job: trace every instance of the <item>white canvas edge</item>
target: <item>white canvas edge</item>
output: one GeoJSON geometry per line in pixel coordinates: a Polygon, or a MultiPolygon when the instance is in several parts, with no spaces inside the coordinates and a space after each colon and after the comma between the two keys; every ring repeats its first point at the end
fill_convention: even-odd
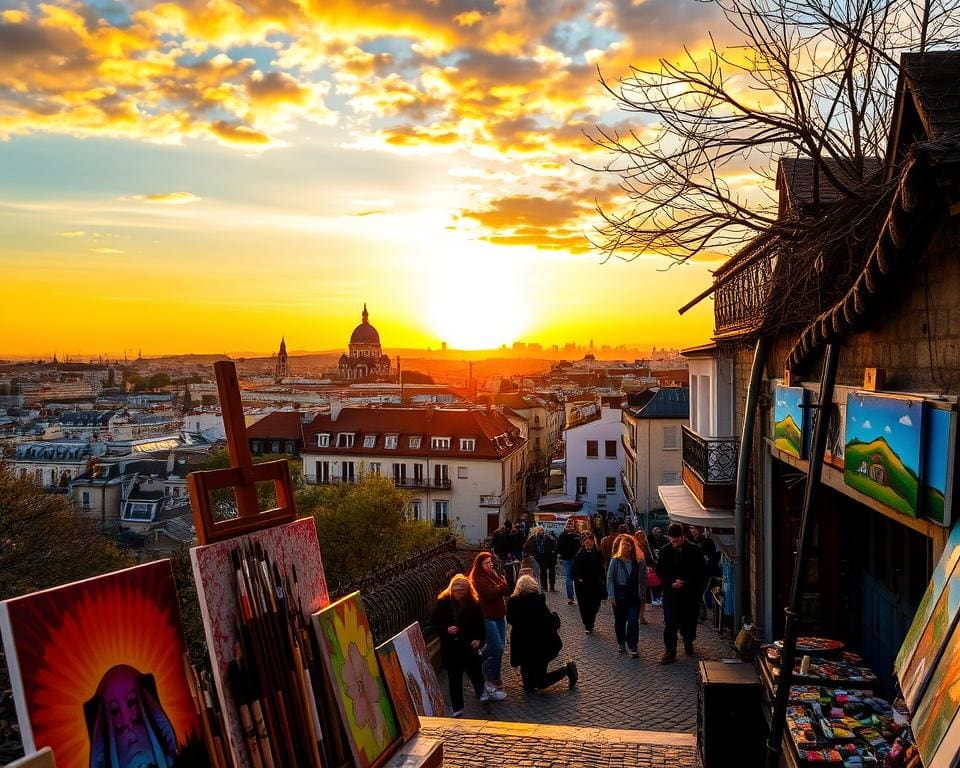
{"type": "Polygon", "coordinates": [[[23,688],[13,629],[9,619],[9,614],[7,602],[3,600],[0,604],[0,634],[6,654],[6,658],[12,690],[24,750],[28,755],[36,751],[25,695],[23,688]]]}

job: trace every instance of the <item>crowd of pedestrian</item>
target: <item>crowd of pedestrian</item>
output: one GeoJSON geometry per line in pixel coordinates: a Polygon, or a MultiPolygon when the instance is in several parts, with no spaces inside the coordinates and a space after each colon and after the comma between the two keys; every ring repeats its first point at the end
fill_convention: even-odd
{"type": "Polygon", "coordinates": [[[687,655],[695,655],[697,624],[704,617],[709,598],[709,579],[717,574],[719,555],[714,542],[701,527],[671,522],[666,529],[635,530],[626,522],[595,519],[587,523],[571,517],[557,538],[540,526],[530,529],[525,522],[505,521],[491,537],[490,550],[477,554],[467,575],[455,574],[437,600],[430,623],[440,639],[442,661],[447,671],[454,718],[463,711],[463,675],[467,676],[481,702],[502,701],[507,697],[501,676],[509,624],[510,630],[509,665],[519,669],[525,692],[541,691],[565,679],[572,690],[580,676],[574,660],[549,668],[562,649],[560,616],[548,608],[545,592],[556,591],[557,560],[561,566],[568,606],[577,605],[585,634],[593,635],[603,602],[610,603],[618,652],[638,659],[640,626],[647,624],[646,604],[663,606],[663,651],[660,664],[675,662],[679,638],[687,655]]]}

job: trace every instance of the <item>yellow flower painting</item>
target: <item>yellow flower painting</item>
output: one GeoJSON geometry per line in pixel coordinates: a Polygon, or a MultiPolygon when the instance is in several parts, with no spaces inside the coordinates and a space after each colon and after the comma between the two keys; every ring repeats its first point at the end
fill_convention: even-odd
{"type": "Polygon", "coordinates": [[[385,683],[381,675],[368,622],[358,592],[354,592],[314,614],[313,619],[321,650],[348,736],[357,768],[376,768],[388,759],[400,743],[399,731],[385,683]]]}

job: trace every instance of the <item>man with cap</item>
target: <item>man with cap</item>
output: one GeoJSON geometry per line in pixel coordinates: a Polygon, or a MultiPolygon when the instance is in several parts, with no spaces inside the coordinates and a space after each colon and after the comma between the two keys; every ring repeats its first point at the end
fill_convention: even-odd
{"type": "Polygon", "coordinates": [[[700,550],[685,538],[683,527],[680,523],[672,522],[667,529],[668,544],[661,549],[657,559],[656,570],[662,584],[664,627],[663,635],[665,650],[661,660],[661,664],[668,664],[676,660],[677,632],[682,638],[686,655],[693,655],[701,595],[705,578],[705,564],[700,550]]]}

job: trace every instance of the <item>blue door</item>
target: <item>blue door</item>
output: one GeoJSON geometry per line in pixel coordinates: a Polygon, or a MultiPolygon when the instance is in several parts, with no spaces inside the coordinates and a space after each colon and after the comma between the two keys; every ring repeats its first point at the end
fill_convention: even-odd
{"type": "Polygon", "coordinates": [[[861,593],[862,601],[861,612],[860,649],[865,661],[876,673],[885,693],[891,693],[893,689],[892,673],[894,661],[916,608],[901,603],[897,595],[886,587],[887,586],[864,572],[861,582],[861,593]]]}

